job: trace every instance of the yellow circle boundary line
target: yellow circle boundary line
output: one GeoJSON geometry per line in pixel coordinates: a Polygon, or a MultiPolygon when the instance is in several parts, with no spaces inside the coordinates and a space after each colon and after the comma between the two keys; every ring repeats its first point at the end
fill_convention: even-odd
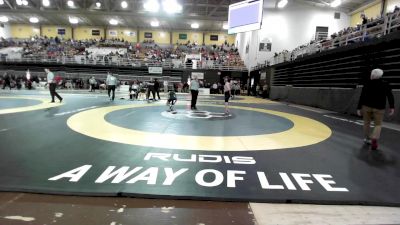
{"type": "Polygon", "coordinates": [[[48,99],[39,98],[35,97],[15,96],[0,96],[0,99],[19,99],[36,100],[41,101],[41,103],[36,105],[30,106],[25,106],[13,108],[4,109],[0,110],[0,115],[3,114],[19,113],[20,112],[32,111],[41,109],[45,109],[55,107],[57,107],[64,104],[65,103],[50,103],[48,99]]]}
{"type": "MultiPolygon", "coordinates": [[[[318,143],[323,141],[330,137],[332,133],[331,129],[325,125],[317,121],[304,117],[286,113],[258,108],[253,108],[238,106],[230,106],[234,109],[240,109],[254,111],[283,117],[292,121],[294,125],[291,129],[278,133],[247,136],[231,136],[227,137],[219,136],[191,136],[171,134],[155,133],[129,129],[116,126],[104,120],[105,116],[109,113],[118,110],[154,106],[158,105],[119,105],[88,110],[71,116],[67,121],[67,125],[73,130],[77,132],[97,139],[126,144],[144,146],[158,148],[192,150],[223,151],[240,151],[263,150],[274,150],[306,146],[318,143]]],[[[224,107],[222,106],[208,105],[215,107],[224,107]]]]}

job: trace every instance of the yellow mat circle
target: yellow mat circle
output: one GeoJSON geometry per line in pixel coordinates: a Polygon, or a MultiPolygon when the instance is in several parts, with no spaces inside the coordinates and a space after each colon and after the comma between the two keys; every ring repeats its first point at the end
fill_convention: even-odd
{"type": "MultiPolygon", "coordinates": [[[[224,151],[241,151],[264,150],[274,150],[301,147],[318,143],[323,141],[330,137],[332,133],[330,128],[318,121],[297,115],[270,110],[238,106],[229,106],[233,109],[239,109],[259,112],[279,116],[292,121],[294,125],[291,129],[278,133],[247,136],[197,136],[157,133],[129,129],[117,126],[110,123],[105,120],[106,115],[114,111],[125,109],[157,106],[153,105],[140,104],[142,105],[124,105],[105,107],[88,110],[74,115],[69,118],[67,122],[68,126],[73,130],[79,133],[95,138],[119,143],[151,147],[157,148],[191,150],[224,151]]],[[[223,107],[214,105],[206,105],[204,106],[223,107]]]]}
{"type": "Polygon", "coordinates": [[[49,108],[56,107],[57,107],[64,104],[62,103],[52,103],[48,102],[51,100],[47,99],[27,96],[0,96],[0,99],[17,99],[36,100],[41,101],[41,103],[36,105],[30,106],[17,107],[13,108],[4,109],[0,109],[0,115],[2,114],[6,114],[22,112],[30,111],[49,108]]]}

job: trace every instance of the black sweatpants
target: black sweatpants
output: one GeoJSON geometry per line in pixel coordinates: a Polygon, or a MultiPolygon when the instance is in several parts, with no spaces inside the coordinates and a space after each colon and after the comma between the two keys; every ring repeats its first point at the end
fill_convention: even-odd
{"type": "Polygon", "coordinates": [[[110,93],[112,90],[112,100],[114,100],[115,96],[115,90],[116,86],[114,85],[108,85],[108,95],[111,99],[110,93]]]}
{"type": "Polygon", "coordinates": [[[54,102],[54,97],[56,96],[61,102],[62,98],[56,91],[56,83],[50,83],[49,85],[50,95],[51,93],[52,102],[54,102]]]}
{"type": "Polygon", "coordinates": [[[192,110],[194,108],[196,108],[197,99],[199,91],[197,90],[191,90],[192,99],[191,100],[191,106],[192,110]]]}
{"type": "Polygon", "coordinates": [[[2,90],[3,88],[4,90],[7,85],[10,89],[11,91],[11,82],[9,81],[4,81],[3,86],[2,90]]]}

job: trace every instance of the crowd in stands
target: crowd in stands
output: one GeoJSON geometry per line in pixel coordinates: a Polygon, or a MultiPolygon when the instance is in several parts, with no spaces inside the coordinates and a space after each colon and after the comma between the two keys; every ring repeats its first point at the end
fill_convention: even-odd
{"type": "MultiPolygon", "coordinates": [[[[381,16],[374,18],[369,18],[363,13],[360,15],[362,23],[354,27],[348,27],[336,33],[330,34],[330,38],[326,38],[321,40],[313,40],[306,44],[300,46],[291,51],[285,50],[279,53],[275,53],[273,58],[274,64],[294,60],[298,57],[303,56],[314,54],[325,50],[334,48],[350,44],[360,42],[365,42],[375,38],[381,38],[384,34],[384,29],[382,25],[385,23],[385,19],[394,20],[391,26],[400,24],[400,8],[397,6],[395,6],[394,11],[386,14],[385,16],[381,16]]],[[[392,28],[391,32],[398,30],[400,30],[400,26],[395,28],[392,28]]],[[[272,62],[269,61],[265,63],[268,65],[272,62]]]]}
{"type": "Polygon", "coordinates": [[[211,61],[213,65],[245,67],[235,46],[226,42],[220,46],[215,45],[211,46],[201,45],[188,41],[188,44],[168,45],[160,46],[150,39],[140,43],[132,43],[122,39],[104,39],[96,40],[92,39],[86,40],[62,40],[58,37],[52,38],[36,36],[26,40],[0,39],[0,48],[11,47],[22,47],[22,58],[57,60],[57,62],[64,60],[75,62],[79,56],[78,63],[107,64],[114,62],[133,64],[138,61],[150,62],[153,64],[159,64],[176,60],[180,61],[182,66],[186,63],[191,63],[192,59],[185,56],[192,54],[201,55],[201,60],[197,63],[205,65],[211,61]],[[88,51],[88,48],[107,48],[124,49],[127,51],[121,52],[116,51],[101,55],[88,51]]]}

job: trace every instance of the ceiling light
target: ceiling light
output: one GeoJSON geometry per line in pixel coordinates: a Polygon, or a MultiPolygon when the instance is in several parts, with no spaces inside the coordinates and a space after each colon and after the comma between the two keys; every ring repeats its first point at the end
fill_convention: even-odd
{"type": "Polygon", "coordinates": [[[175,0],[164,0],[162,3],[164,11],[167,13],[171,14],[178,13],[182,11],[182,5],[181,5],[175,0]]]}
{"type": "Polygon", "coordinates": [[[283,8],[287,5],[288,1],[289,0],[283,0],[279,1],[279,2],[277,6],[279,7],[277,8],[283,8]]]}
{"type": "Polygon", "coordinates": [[[48,0],[42,0],[42,5],[46,7],[50,6],[50,1],[48,0]]]}
{"type": "Polygon", "coordinates": [[[79,22],[78,18],[74,17],[69,17],[69,22],[72,24],[77,24],[79,22]]]}
{"type": "Polygon", "coordinates": [[[39,21],[40,20],[36,17],[32,17],[28,20],[32,23],[38,23],[39,21]]]}
{"type": "Polygon", "coordinates": [[[118,25],[118,21],[114,19],[112,19],[108,22],[112,25],[118,25]]]}
{"type": "Polygon", "coordinates": [[[159,26],[159,22],[157,21],[152,21],[151,24],[152,27],[158,27],[159,26]]]}
{"type": "Polygon", "coordinates": [[[67,3],[68,6],[70,7],[74,7],[74,2],[71,0],[69,0],[67,3]]]}
{"type": "Polygon", "coordinates": [[[332,7],[336,7],[340,5],[341,5],[341,0],[334,0],[334,1],[330,3],[331,8],[332,7]]]}
{"type": "Polygon", "coordinates": [[[96,7],[99,8],[101,7],[101,2],[96,2],[96,7]]]}
{"type": "Polygon", "coordinates": [[[191,26],[191,28],[195,29],[199,28],[199,24],[197,23],[192,23],[191,26]]]}
{"type": "Polygon", "coordinates": [[[0,16],[0,22],[5,23],[9,21],[8,17],[6,16],[0,16]]]}
{"type": "Polygon", "coordinates": [[[28,1],[26,0],[22,0],[22,4],[25,6],[29,5],[28,4],[28,1]]]}
{"type": "Polygon", "coordinates": [[[151,12],[158,12],[159,10],[159,6],[160,8],[159,2],[156,0],[147,0],[144,4],[144,6],[143,4],[145,10],[151,12]]]}
{"type": "Polygon", "coordinates": [[[0,0],[0,5],[3,5],[4,4],[4,0],[0,0]]]}
{"type": "Polygon", "coordinates": [[[229,29],[229,28],[228,24],[223,24],[223,29],[225,30],[229,29]]]}
{"type": "Polygon", "coordinates": [[[20,6],[21,4],[22,6],[22,0],[16,0],[16,4],[20,6]]]}
{"type": "Polygon", "coordinates": [[[121,7],[124,8],[124,9],[128,7],[128,3],[126,1],[122,1],[121,3],[121,7]]]}

